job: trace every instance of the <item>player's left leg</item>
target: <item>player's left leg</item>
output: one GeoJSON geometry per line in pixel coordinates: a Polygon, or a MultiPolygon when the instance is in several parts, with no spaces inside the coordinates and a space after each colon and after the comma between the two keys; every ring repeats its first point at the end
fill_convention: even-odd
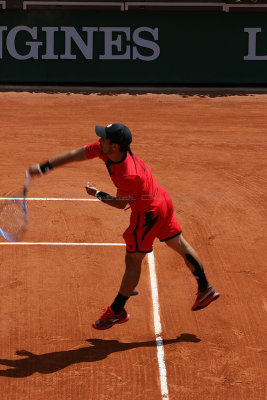
{"type": "Polygon", "coordinates": [[[198,285],[198,291],[196,300],[193,306],[192,305],[192,310],[198,310],[203,308],[209,305],[213,301],[217,299],[220,295],[215,290],[209,283],[206,277],[206,275],[200,259],[198,254],[192,247],[184,238],[182,234],[165,241],[166,244],[178,253],[183,257],[186,264],[195,277],[197,281],[198,285]]]}
{"type": "Polygon", "coordinates": [[[194,275],[197,280],[199,289],[200,291],[204,291],[209,285],[199,256],[189,243],[186,241],[181,232],[181,234],[175,237],[165,241],[166,244],[182,256],[187,266],[194,275]]]}

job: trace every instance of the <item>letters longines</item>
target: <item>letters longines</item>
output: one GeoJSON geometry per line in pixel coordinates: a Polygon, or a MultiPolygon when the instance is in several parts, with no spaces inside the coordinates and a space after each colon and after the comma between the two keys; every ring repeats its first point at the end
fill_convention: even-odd
{"type": "Polygon", "coordinates": [[[129,27],[81,27],[82,35],[73,27],[38,27],[16,26],[8,31],[7,26],[0,26],[0,59],[3,59],[3,50],[4,42],[9,55],[13,58],[19,60],[37,59],[50,60],[73,60],[77,58],[77,47],[86,60],[91,60],[95,59],[94,43],[96,35],[101,34],[104,41],[103,46],[104,50],[104,54],[97,56],[101,60],[133,60],[152,61],[158,58],[160,54],[160,48],[158,44],[158,28],[140,27],[134,30],[129,27]],[[24,54],[22,54],[22,49],[18,45],[18,40],[24,37],[23,48],[24,54]],[[59,48],[65,46],[59,55],[59,48]],[[142,54],[142,48],[146,49],[145,54],[142,54]],[[144,38],[144,32],[146,37],[152,38],[150,40],[144,38]],[[40,35],[44,40],[40,42],[40,35]],[[57,35],[61,35],[59,40],[57,35]],[[72,46],[74,42],[77,46],[72,46]],[[60,45],[57,43],[60,39],[60,45]]]}
{"type": "Polygon", "coordinates": [[[267,60],[267,55],[256,55],[257,34],[257,33],[261,33],[262,29],[260,28],[245,28],[244,31],[248,33],[248,55],[244,57],[244,60],[259,60],[257,61],[263,60],[267,60]]]}
{"type": "MultiPolygon", "coordinates": [[[[103,46],[104,54],[97,56],[99,60],[131,60],[154,61],[160,56],[160,48],[158,43],[158,28],[140,27],[134,30],[129,27],[81,27],[82,35],[73,27],[38,27],[16,26],[8,31],[7,26],[0,26],[0,59],[3,59],[3,49],[5,43],[7,51],[12,58],[19,60],[37,59],[50,60],[73,60],[77,58],[77,48],[86,60],[92,60],[96,58],[94,49],[95,37],[101,33],[104,41],[103,46]],[[59,38],[65,46],[59,55],[58,34],[64,35],[59,38]],[[27,39],[23,41],[23,54],[17,43],[22,37],[27,39]],[[43,41],[37,40],[41,30],[43,41]],[[141,49],[146,49],[144,55],[141,49]],[[145,31],[146,39],[142,36],[145,31]],[[72,46],[74,42],[76,46],[72,46]]],[[[261,33],[262,29],[258,27],[256,28],[244,28],[244,32],[248,34],[248,55],[244,56],[243,60],[248,61],[267,60],[267,55],[257,55],[257,34],[261,33]]]]}

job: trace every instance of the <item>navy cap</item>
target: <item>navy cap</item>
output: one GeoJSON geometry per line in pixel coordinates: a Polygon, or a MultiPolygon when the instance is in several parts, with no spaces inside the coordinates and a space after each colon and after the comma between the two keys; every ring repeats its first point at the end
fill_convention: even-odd
{"type": "Polygon", "coordinates": [[[95,128],[96,133],[99,137],[106,138],[110,139],[112,143],[115,143],[120,145],[129,146],[132,141],[132,136],[130,131],[128,127],[124,125],[119,123],[114,123],[116,124],[110,124],[106,127],[97,125],[95,128]]]}

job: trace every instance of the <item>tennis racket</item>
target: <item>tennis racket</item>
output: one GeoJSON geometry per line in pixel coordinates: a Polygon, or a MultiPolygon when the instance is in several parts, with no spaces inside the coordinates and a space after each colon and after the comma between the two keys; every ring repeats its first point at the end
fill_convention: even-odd
{"type": "Polygon", "coordinates": [[[20,241],[22,237],[26,231],[28,222],[28,216],[26,204],[26,198],[29,186],[31,181],[31,177],[28,171],[26,171],[26,180],[23,188],[15,192],[9,194],[4,200],[0,201],[0,233],[3,237],[5,239],[11,242],[15,242],[20,241]]]}

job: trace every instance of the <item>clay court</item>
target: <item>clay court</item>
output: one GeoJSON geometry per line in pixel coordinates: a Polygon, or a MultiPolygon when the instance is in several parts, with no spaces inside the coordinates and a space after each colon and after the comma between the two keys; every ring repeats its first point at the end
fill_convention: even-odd
{"type": "Polygon", "coordinates": [[[128,301],[127,310],[131,315],[129,322],[106,331],[95,331],[91,325],[117,293],[124,268],[125,249],[122,234],[128,226],[130,211],[116,210],[96,200],[89,201],[84,186],[89,181],[108,193],[114,194],[115,190],[103,162],[98,159],[70,165],[34,180],[30,188],[28,205],[29,225],[22,243],[0,242],[1,265],[0,282],[1,303],[0,312],[0,400],[42,400],[50,398],[56,400],[161,400],[262,400],[266,399],[266,315],[267,311],[266,280],[266,188],[267,164],[266,160],[267,94],[230,93],[222,95],[164,94],[104,94],[0,92],[1,196],[24,183],[24,171],[33,163],[46,161],[49,157],[96,140],[94,126],[119,121],[129,126],[134,136],[132,150],[149,165],[158,181],[172,196],[176,216],[182,228],[184,236],[200,254],[209,280],[221,294],[221,298],[203,310],[192,312],[191,307],[195,298],[196,283],[181,259],[165,245],[157,241],[152,256],[144,262],[141,279],[137,289],[139,294],[128,301]],[[156,292],[150,288],[154,261],[157,283],[156,292]],[[153,320],[158,306],[160,326],[153,320]]]}

